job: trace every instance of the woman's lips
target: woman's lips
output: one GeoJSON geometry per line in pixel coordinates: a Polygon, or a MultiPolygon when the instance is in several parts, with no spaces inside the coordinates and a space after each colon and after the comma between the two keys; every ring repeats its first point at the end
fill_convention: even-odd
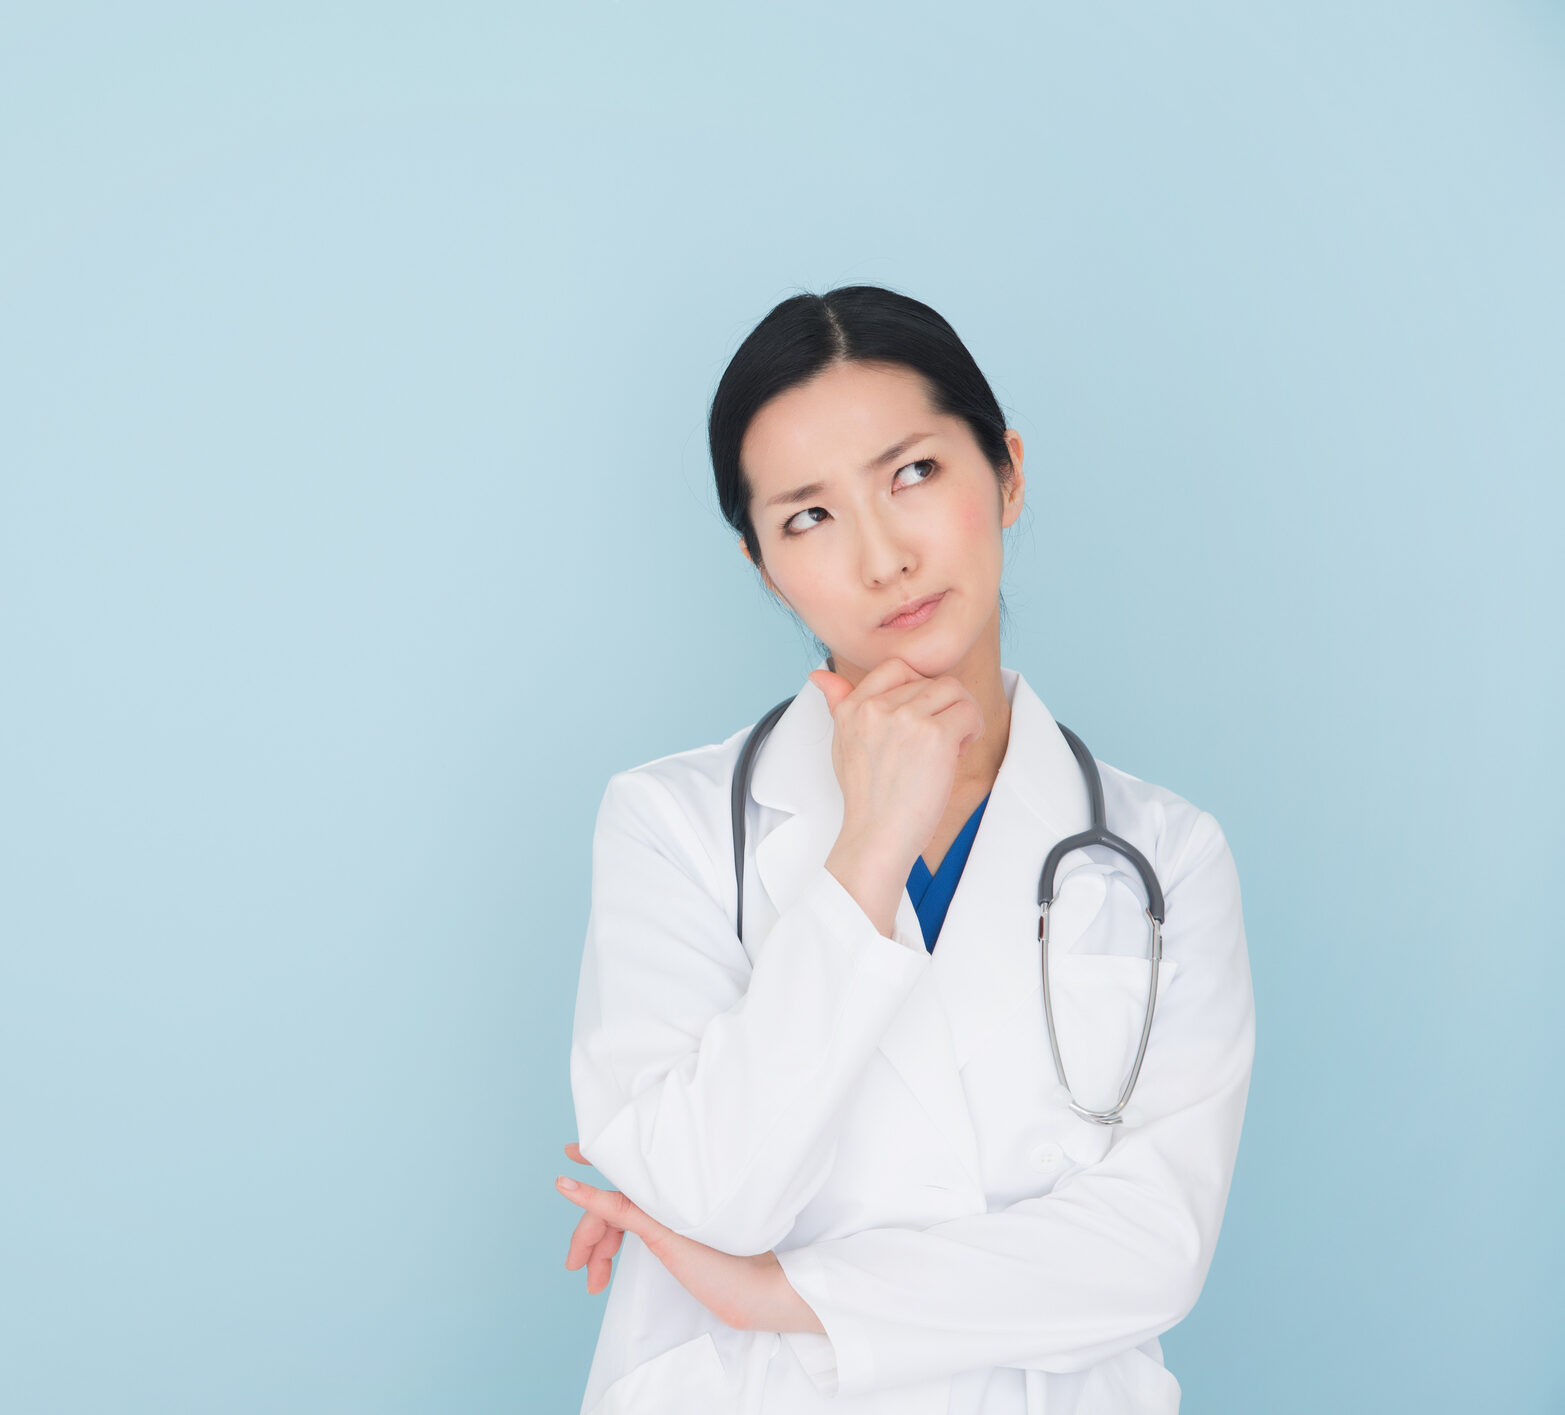
{"type": "Polygon", "coordinates": [[[900,629],[916,627],[927,621],[934,612],[943,598],[945,591],[931,597],[913,609],[886,622],[881,627],[889,629],[900,629]]]}

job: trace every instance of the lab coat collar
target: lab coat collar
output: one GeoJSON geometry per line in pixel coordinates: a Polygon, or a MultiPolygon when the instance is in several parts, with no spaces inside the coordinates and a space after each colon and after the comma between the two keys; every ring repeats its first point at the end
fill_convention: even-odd
{"type": "MultiPolygon", "coordinates": [[[[1080,768],[1053,717],[1019,672],[1002,667],[1000,675],[1012,710],[1006,752],[941,930],[925,985],[916,988],[880,1045],[977,1178],[976,1148],[957,1072],[991,1029],[1039,992],[1036,889],[1043,862],[1053,844],[1090,824],[1090,803],[1080,768]]],[[[808,678],[761,748],[751,781],[757,802],[790,814],[757,843],[755,861],[758,878],[779,913],[786,909],[829,854],[840,830],[844,803],[832,761],[833,721],[823,692],[808,678]]],[[[916,909],[904,887],[893,935],[909,946],[924,946],[916,909]]]]}

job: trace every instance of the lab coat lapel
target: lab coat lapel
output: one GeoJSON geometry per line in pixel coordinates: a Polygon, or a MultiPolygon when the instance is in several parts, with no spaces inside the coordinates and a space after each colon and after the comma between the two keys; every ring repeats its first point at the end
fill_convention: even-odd
{"type": "MultiPolygon", "coordinates": [[[[1038,937],[1037,887],[1044,860],[1057,841],[1090,825],[1090,801],[1079,765],[1049,710],[1017,672],[1001,669],[1012,709],[1006,752],[946,916],[932,960],[935,978],[949,1019],[956,1063],[962,1067],[987,1035],[1018,1006],[1037,1003],[1041,977],[1038,937]]],[[[1057,879],[1083,860],[1075,850],[1062,860],[1057,879]]]]}
{"type": "MultiPolygon", "coordinates": [[[[959,1070],[982,1036],[1038,988],[1036,885],[1044,858],[1055,841],[1087,825],[1088,798],[1072,753],[1047,710],[1014,670],[1001,669],[1012,712],[1007,750],[924,979],[915,987],[880,1041],[880,1050],[902,1077],[976,1183],[982,1183],[971,1114],[959,1070]]],[[[831,757],[833,722],[823,694],[808,680],[778,720],[757,757],[750,789],[758,803],[790,814],[756,843],[754,859],[760,881],[778,914],[787,909],[830,852],[842,825],[843,801],[831,757]]],[[[912,900],[904,888],[893,928],[898,942],[922,948],[922,932],[912,900]]]]}
{"type": "MultiPolygon", "coordinates": [[[[781,716],[761,749],[752,778],[751,791],[759,804],[791,813],[757,842],[754,859],[759,880],[779,914],[788,908],[831,851],[842,825],[843,801],[831,757],[833,722],[823,694],[808,680],[781,716]]],[[[976,1138],[956,1062],[932,964],[912,990],[880,1039],[879,1049],[929,1117],[935,1132],[947,1143],[970,1183],[981,1186],[976,1138]]],[[[916,910],[904,886],[893,926],[893,935],[900,945],[923,951],[924,941],[916,910]]]]}

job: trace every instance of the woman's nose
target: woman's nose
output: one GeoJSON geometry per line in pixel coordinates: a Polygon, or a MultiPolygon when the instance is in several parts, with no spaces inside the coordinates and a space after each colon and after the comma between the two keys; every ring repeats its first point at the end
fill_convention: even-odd
{"type": "Polygon", "coordinates": [[[860,538],[861,571],[866,585],[879,586],[905,575],[912,566],[914,558],[909,548],[871,517],[861,523],[860,538]]]}

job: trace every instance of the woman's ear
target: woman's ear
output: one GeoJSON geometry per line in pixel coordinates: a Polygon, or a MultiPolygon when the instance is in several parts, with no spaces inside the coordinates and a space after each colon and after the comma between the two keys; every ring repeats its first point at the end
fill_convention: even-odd
{"type": "Polygon", "coordinates": [[[1025,498],[1025,477],[1023,471],[1023,444],[1020,434],[1014,429],[1007,428],[1005,438],[1012,465],[1011,480],[1002,490],[1001,529],[1011,526],[1021,513],[1025,498]]]}
{"type": "MultiPolygon", "coordinates": [[[[766,589],[786,604],[787,602],[780,594],[763,565],[756,567],[766,589]]],[[[751,556],[745,539],[742,535],[739,539],[740,548],[746,559],[754,566],[755,562],[751,556]]]]}

